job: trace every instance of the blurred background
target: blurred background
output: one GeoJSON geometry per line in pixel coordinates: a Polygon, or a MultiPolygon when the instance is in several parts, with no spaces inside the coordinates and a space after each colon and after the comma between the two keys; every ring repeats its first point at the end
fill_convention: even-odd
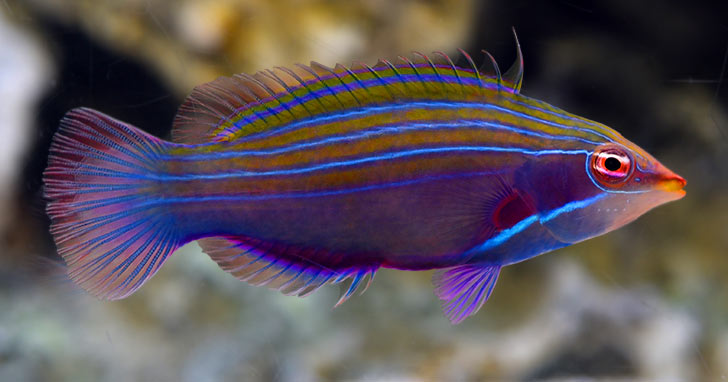
{"type": "Polygon", "coordinates": [[[728,3],[644,1],[468,1],[182,0],[0,0],[0,381],[43,380],[92,381],[165,380],[199,381],[438,380],[608,378],[635,380],[725,380],[728,376],[728,99],[728,3]],[[356,59],[372,64],[379,58],[419,51],[443,50],[455,57],[460,46],[481,60],[480,49],[488,49],[506,69],[516,55],[510,27],[516,27],[525,57],[524,94],[612,126],[688,180],[687,198],[652,211],[627,227],[595,239],[504,269],[491,299],[477,315],[454,327],[443,317],[430,283],[431,272],[380,271],[368,292],[332,310],[340,288],[332,285],[303,300],[241,283],[219,268],[192,243],[173,255],[160,272],[132,297],[118,302],[101,302],[64,282],[50,260],[57,259],[41,195],[41,179],[51,138],[63,113],[76,106],[91,106],[166,139],[177,107],[192,87],[220,76],[313,60],[331,65],[356,59]]]}

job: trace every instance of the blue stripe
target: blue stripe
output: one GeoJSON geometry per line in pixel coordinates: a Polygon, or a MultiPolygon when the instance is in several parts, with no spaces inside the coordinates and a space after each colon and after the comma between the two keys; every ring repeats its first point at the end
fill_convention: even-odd
{"type": "Polygon", "coordinates": [[[472,254],[476,252],[483,252],[492,249],[501,245],[520,233],[532,225],[537,222],[543,224],[563,214],[579,209],[585,208],[608,195],[601,193],[592,197],[582,200],[570,202],[565,204],[561,207],[539,214],[535,214],[527,217],[520,221],[510,228],[503,230],[497,235],[487,240],[481,244],[467,251],[466,254],[472,254]]]}
{"type": "MultiPolygon", "coordinates": [[[[552,110],[531,105],[527,104],[527,103],[510,99],[509,102],[551,115],[562,118],[574,121],[583,123],[587,125],[592,126],[599,129],[608,130],[613,130],[605,125],[601,123],[582,118],[578,116],[570,115],[566,112],[557,108],[556,107],[557,111],[552,110]]],[[[542,104],[546,106],[553,107],[553,106],[546,103],[537,99],[529,98],[531,100],[538,103],[542,104]]],[[[645,158],[637,152],[633,151],[635,155],[644,160],[645,158]]],[[[610,138],[610,141],[614,141],[614,139],[610,138]]]]}
{"type": "Polygon", "coordinates": [[[154,206],[164,204],[192,202],[214,202],[237,201],[258,201],[274,199],[295,198],[307,198],[331,196],[367,191],[398,187],[430,182],[433,181],[459,179],[470,177],[479,176],[498,175],[500,172],[483,172],[476,172],[435,176],[396,182],[378,184],[353,188],[312,192],[302,193],[284,193],[278,194],[256,195],[245,194],[235,195],[196,196],[165,198],[141,203],[142,206],[154,206]]]}
{"type": "MultiPolygon", "coordinates": [[[[294,107],[299,104],[305,108],[304,104],[314,100],[320,102],[320,98],[324,97],[333,93],[338,94],[350,89],[342,85],[325,85],[320,89],[312,91],[309,90],[311,85],[323,82],[318,79],[313,79],[287,92],[295,98],[284,103],[278,98],[279,105],[264,111],[254,113],[243,117],[249,122],[246,123],[235,122],[231,128],[226,129],[226,131],[233,131],[247,124],[259,119],[264,119],[274,114],[278,114],[289,108],[288,106],[294,107]],[[309,91],[305,96],[299,97],[294,93],[304,88],[309,91]]],[[[443,82],[440,78],[445,78],[449,79],[446,83],[470,86],[476,86],[482,88],[494,90],[499,88],[494,82],[488,82],[487,85],[474,78],[462,77],[459,78],[452,75],[441,75],[439,78],[435,75],[427,75],[421,76],[404,74],[398,76],[384,77],[350,82],[349,85],[356,89],[373,89],[379,87],[385,87],[382,81],[388,86],[399,83],[405,84],[415,82],[419,83],[423,81],[423,77],[425,82],[443,82]],[[386,78],[391,78],[396,81],[387,81],[386,78]],[[452,81],[459,80],[459,82],[452,81]]],[[[227,118],[231,118],[246,110],[250,106],[246,104],[237,109],[236,112],[227,118]]],[[[321,78],[325,81],[329,79],[333,79],[333,75],[321,78]]]]}
{"type": "MultiPolygon", "coordinates": [[[[359,116],[398,111],[405,111],[411,109],[419,108],[431,110],[438,109],[458,109],[497,110],[518,117],[567,130],[575,130],[592,134],[608,141],[613,141],[611,137],[595,131],[574,126],[565,125],[531,116],[527,114],[511,110],[507,108],[490,104],[471,102],[418,101],[396,104],[358,108],[346,112],[340,111],[319,115],[290,123],[274,129],[270,129],[244,136],[244,140],[265,138],[304,127],[312,126],[354,118],[359,116]]],[[[240,129],[245,129],[245,124],[235,126],[240,129]]]]}
{"type": "Polygon", "coordinates": [[[188,161],[215,160],[248,156],[261,156],[274,155],[339,142],[346,142],[358,139],[363,139],[385,133],[403,133],[412,131],[469,128],[475,127],[492,128],[552,140],[559,140],[576,141],[598,146],[600,142],[592,141],[584,138],[559,135],[551,135],[518,128],[510,125],[495,123],[476,119],[472,120],[465,119],[451,122],[416,123],[397,125],[378,126],[370,130],[358,131],[353,134],[345,134],[333,136],[319,140],[307,141],[298,144],[270,149],[239,151],[219,151],[208,153],[177,155],[164,155],[159,158],[163,160],[188,161]]]}
{"type": "MultiPolygon", "coordinates": [[[[540,107],[536,106],[520,101],[513,99],[507,100],[511,103],[521,106],[540,112],[557,117],[582,123],[598,128],[606,128],[606,126],[600,123],[579,117],[578,116],[568,115],[567,112],[559,109],[558,111],[540,107]]],[[[537,99],[530,98],[528,99],[541,104],[553,107],[553,106],[546,103],[537,99]]]]}
{"type": "Polygon", "coordinates": [[[587,155],[592,152],[583,149],[567,150],[554,149],[540,150],[530,150],[521,148],[505,147],[471,146],[458,146],[452,147],[423,148],[370,156],[362,158],[328,163],[305,167],[281,170],[253,171],[242,171],[211,174],[192,174],[178,175],[156,174],[146,174],[147,179],[167,181],[210,180],[221,179],[300,174],[331,169],[341,167],[353,166],[378,161],[394,160],[400,158],[419,155],[455,152],[509,152],[532,156],[555,155],[587,155]]]}
{"type": "Polygon", "coordinates": [[[509,239],[523,231],[534,223],[538,221],[538,215],[534,214],[520,221],[510,228],[503,230],[497,235],[465,253],[470,253],[474,251],[481,252],[494,248],[508,241],[509,239]]]}

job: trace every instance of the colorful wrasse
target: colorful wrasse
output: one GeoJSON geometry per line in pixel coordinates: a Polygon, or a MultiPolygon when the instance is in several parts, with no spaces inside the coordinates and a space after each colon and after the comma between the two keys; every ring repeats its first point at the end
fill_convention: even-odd
{"type": "Polygon", "coordinates": [[[361,64],[328,68],[316,63],[218,79],[195,89],[179,110],[173,130],[174,143],[163,141],[90,108],[69,111],[53,140],[44,179],[52,234],[72,280],[94,295],[110,300],[129,296],[151,277],[177,247],[194,240],[225,270],[254,285],[265,285],[291,295],[306,296],[327,283],[351,282],[338,303],[345,301],[359,286],[368,285],[379,267],[413,270],[437,269],[432,279],[446,315],[454,324],[475,313],[491,294],[501,267],[614,230],[654,207],[682,197],[685,182],[649,154],[608,127],[519,94],[522,76],[520,46],[516,63],[502,76],[491,57],[494,71],[489,74],[472,67],[460,68],[442,53],[433,60],[422,55],[394,64],[383,60],[373,67],[361,64]]]}

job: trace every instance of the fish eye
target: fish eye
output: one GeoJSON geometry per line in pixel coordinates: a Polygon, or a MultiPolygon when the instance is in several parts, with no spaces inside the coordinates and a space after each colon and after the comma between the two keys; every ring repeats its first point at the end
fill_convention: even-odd
{"type": "Polygon", "coordinates": [[[613,145],[609,145],[599,149],[592,154],[590,170],[596,179],[601,183],[610,185],[614,185],[622,182],[629,178],[634,168],[633,161],[627,150],[619,146],[613,145]]]}

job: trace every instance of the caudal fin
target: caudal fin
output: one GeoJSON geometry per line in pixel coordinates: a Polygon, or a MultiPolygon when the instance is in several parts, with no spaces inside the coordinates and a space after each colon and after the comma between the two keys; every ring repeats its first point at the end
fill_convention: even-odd
{"type": "Polygon", "coordinates": [[[69,278],[95,296],[106,299],[119,299],[129,296],[156,272],[171,253],[179,246],[173,225],[154,196],[157,189],[160,162],[158,158],[167,143],[136,128],[92,109],[80,108],[67,113],[52,141],[48,166],[43,175],[47,205],[46,210],[51,219],[51,231],[59,252],[67,264],[69,278]]]}

